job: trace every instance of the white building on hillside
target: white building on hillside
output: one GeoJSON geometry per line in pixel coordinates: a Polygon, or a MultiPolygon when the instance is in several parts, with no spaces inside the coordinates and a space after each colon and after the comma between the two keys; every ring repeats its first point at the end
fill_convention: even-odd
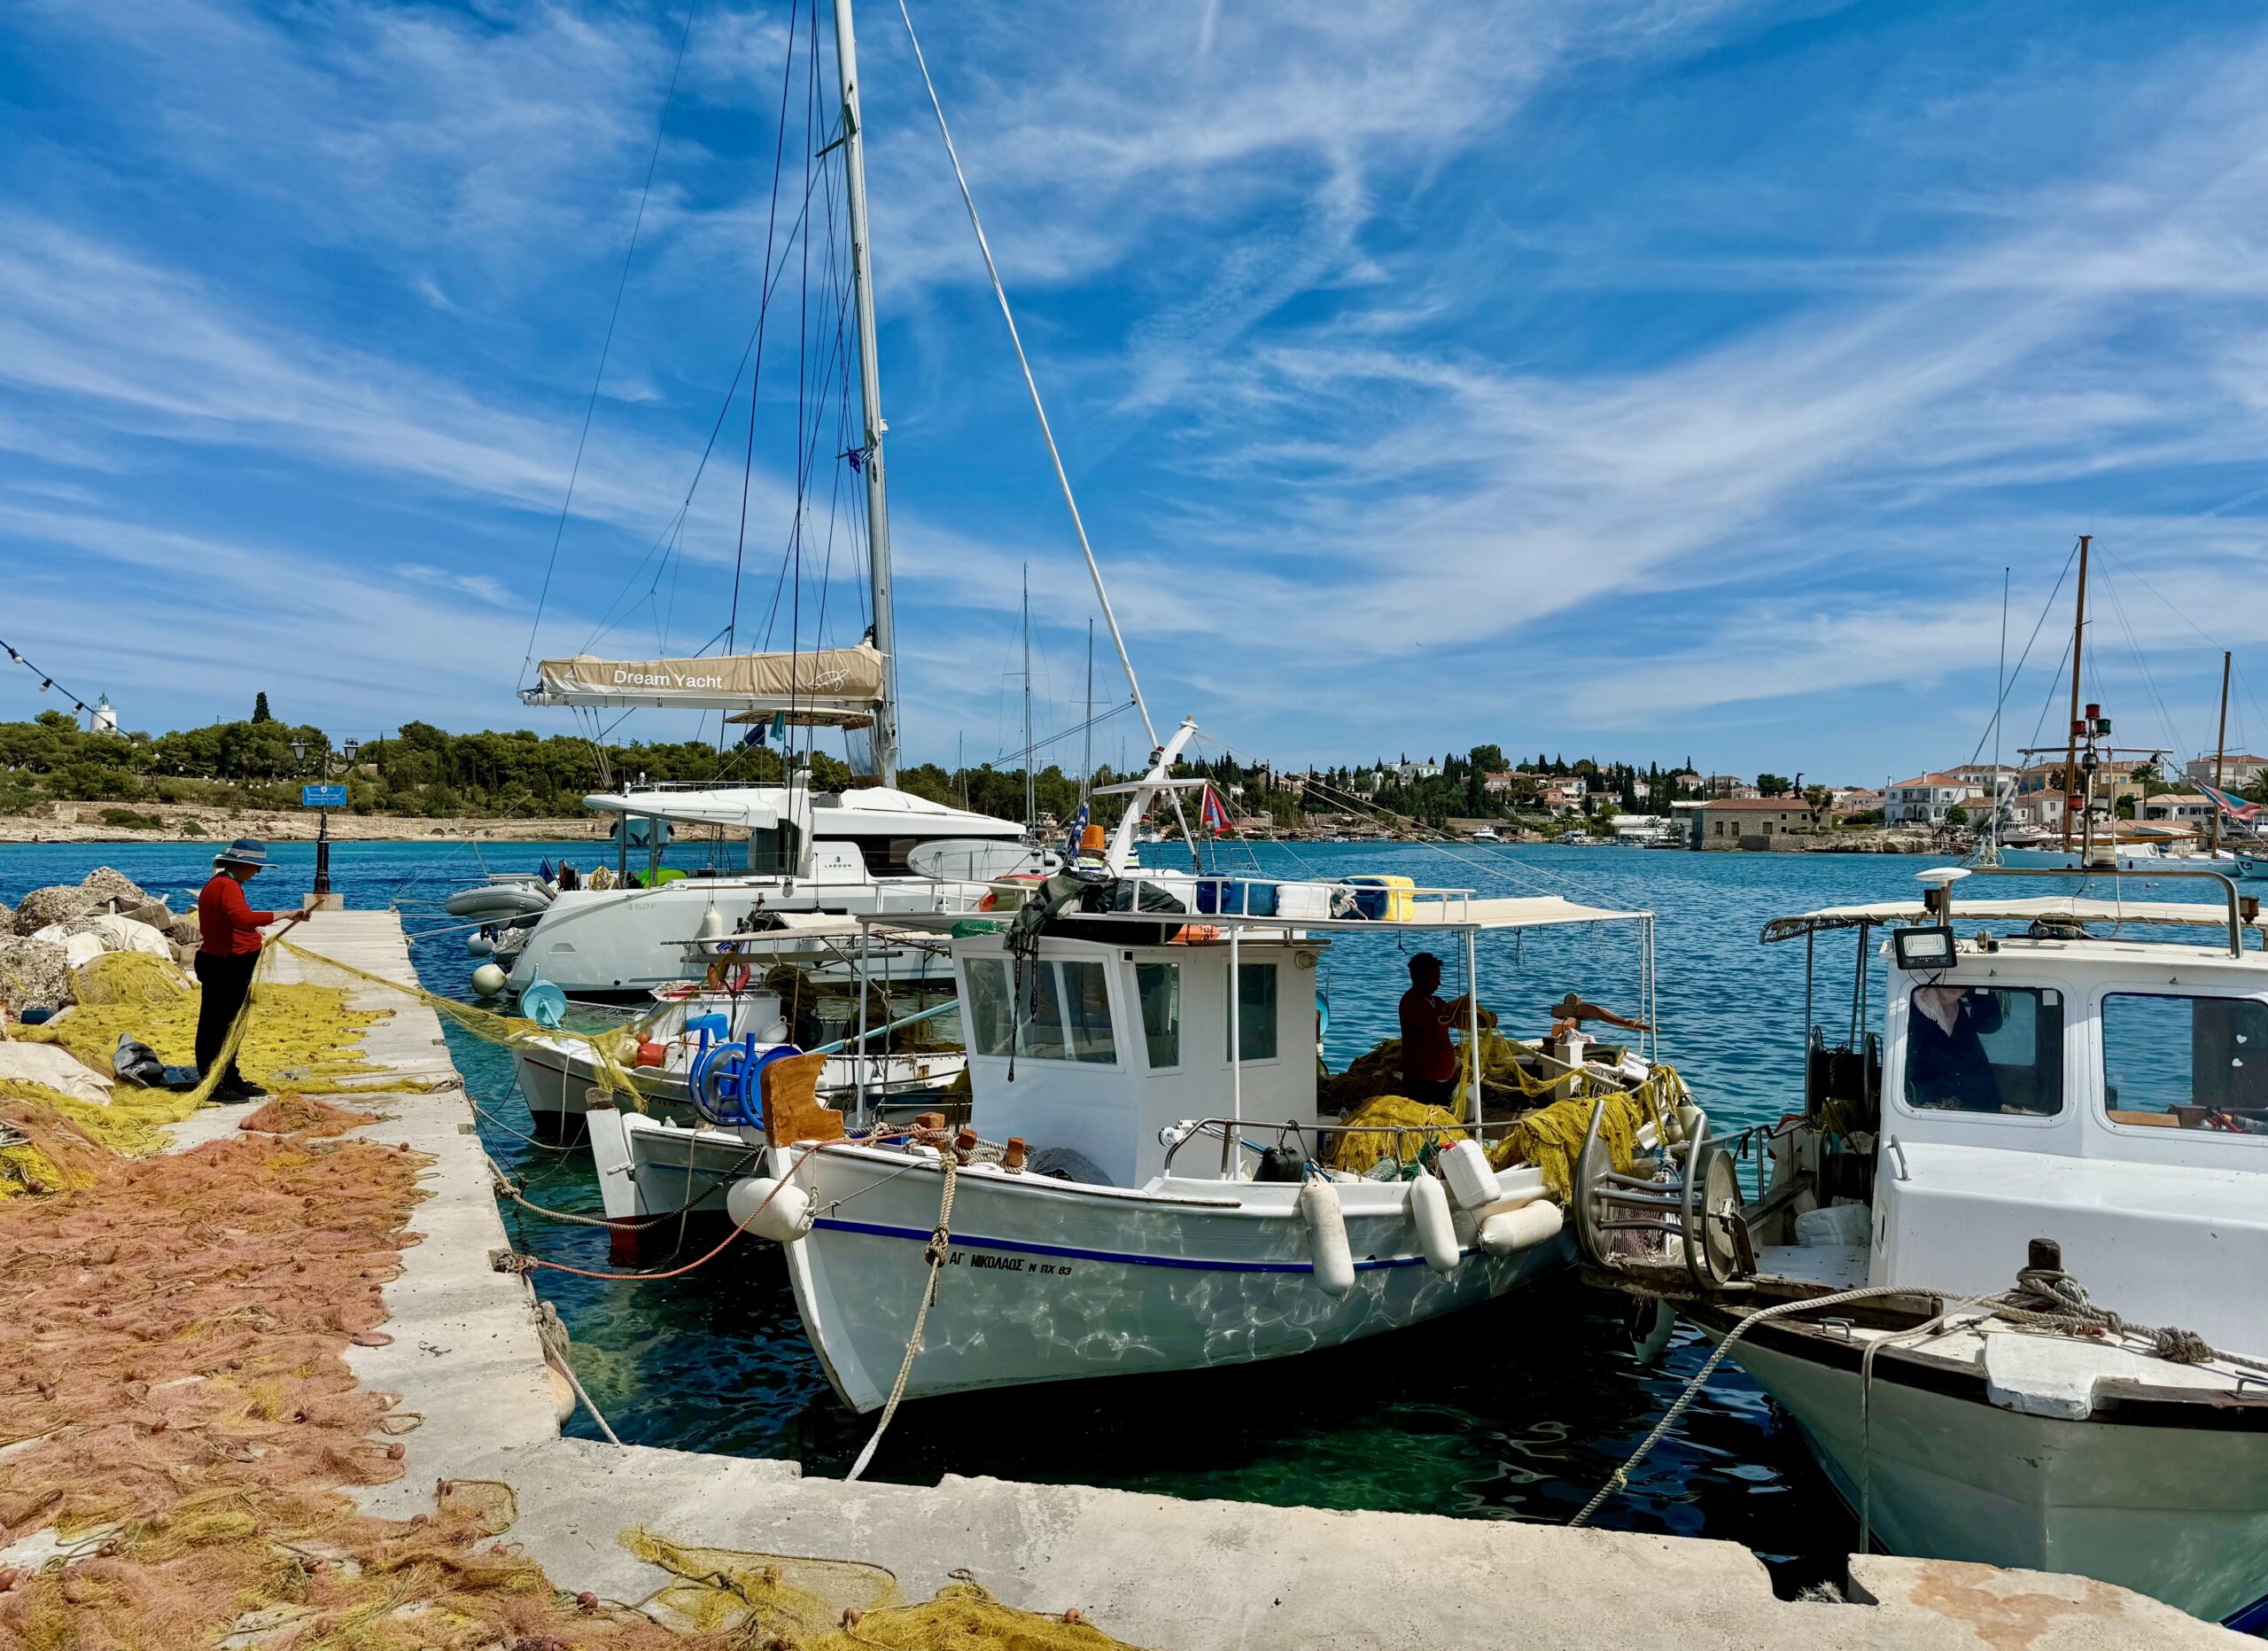
{"type": "Polygon", "coordinates": [[[1945,825],[1948,811],[1957,806],[1973,811],[1985,803],[1985,790],[1950,774],[1932,772],[1891,784],[1888,789],[1884,816],[1886,824],[1945,825]]]}

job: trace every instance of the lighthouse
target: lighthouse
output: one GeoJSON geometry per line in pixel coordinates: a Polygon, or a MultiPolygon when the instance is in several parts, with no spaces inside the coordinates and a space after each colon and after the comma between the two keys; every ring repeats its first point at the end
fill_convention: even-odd
{"type": "Polygon", "coordinates": [[[98,697],[97,704],[89,713],[89,734],[115,736],[119,734],[119,722],[117,714],[105,694],[98,697]]]}

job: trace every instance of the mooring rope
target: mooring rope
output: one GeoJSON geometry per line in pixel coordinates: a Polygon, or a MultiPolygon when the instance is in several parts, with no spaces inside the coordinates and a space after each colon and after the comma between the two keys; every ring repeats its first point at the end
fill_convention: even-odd
{"type": "Polygon", "coordinates": [[[846,1483],[859,1480],[869,1465],[899,1406],[913,1362],[922,1344],[923,1329],[940,1282],[949,1250],[951,1215],[957,1185],[958,1159],[949,1148],[940,1154],[943,1179],[939,1215],[923,1258],[930,1269],[904,1359],[878,1424],[846,1476],[846,1483]]]}

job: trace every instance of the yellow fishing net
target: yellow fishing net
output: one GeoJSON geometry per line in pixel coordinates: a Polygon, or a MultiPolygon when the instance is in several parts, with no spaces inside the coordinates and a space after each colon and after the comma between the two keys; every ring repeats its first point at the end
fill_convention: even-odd
{"type": "Polygon", "coordinates": [[[1363,1175],[1386,1156],[1408,1162],[1430,1141],[1445,1145],[1465,1138],[1455,1114],[1441,1107],[1389,1094],[1367,1102],[1343,1120],[1350,1130],[1337,1135],[1329,1166],[1346,1172],[1363,1175]],[[1395,1133],[1364,1133],[1392,1128],[1395,1133]]]}
{"type": "Polygon", "coordinates": [[[656,1620],[695,1634],[729,1636],[734,1644],[802,1647],[805,1651],[953,1651],[999,1647],[1006,1651],[1105,1651],[1123,1644],[1073,1614],[1043,1615],[1003,1605],[964,1570],[925,1604],[900,1603],[896,1580],[886,1569],[855,1561],[767,1554],[680,1544],[645,1530],[624,1531],[623,1543],[634,1555],[671,1573],[675,1579],[644,1603],[656,1620]]]}

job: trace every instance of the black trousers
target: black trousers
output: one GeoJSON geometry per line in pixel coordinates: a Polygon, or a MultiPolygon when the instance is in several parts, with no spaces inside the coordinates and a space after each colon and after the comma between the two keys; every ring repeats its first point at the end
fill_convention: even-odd
{"type": "MultiPolygon", "coordinates": [[[[245,1002],[260,957],[258,953],[227,957],[199,951],[194,960],[194,971],[203,989],[195,1045],[195,1060],[200,1078],[208,1074],[226,1044],[229,1032],[245,1002]]],[[[232,1060],[220,1086],[235,1087],[242,1082],[232,1060]]]]}
{"type": "Polygon", "coordinates": [[[1404,1093],[1407,1098],[1425,1103],[1449,1108],[1453,1102],[1457,1080],[1454,1078],[1437,1080],[1404,1079],[1404,1093]]]}

